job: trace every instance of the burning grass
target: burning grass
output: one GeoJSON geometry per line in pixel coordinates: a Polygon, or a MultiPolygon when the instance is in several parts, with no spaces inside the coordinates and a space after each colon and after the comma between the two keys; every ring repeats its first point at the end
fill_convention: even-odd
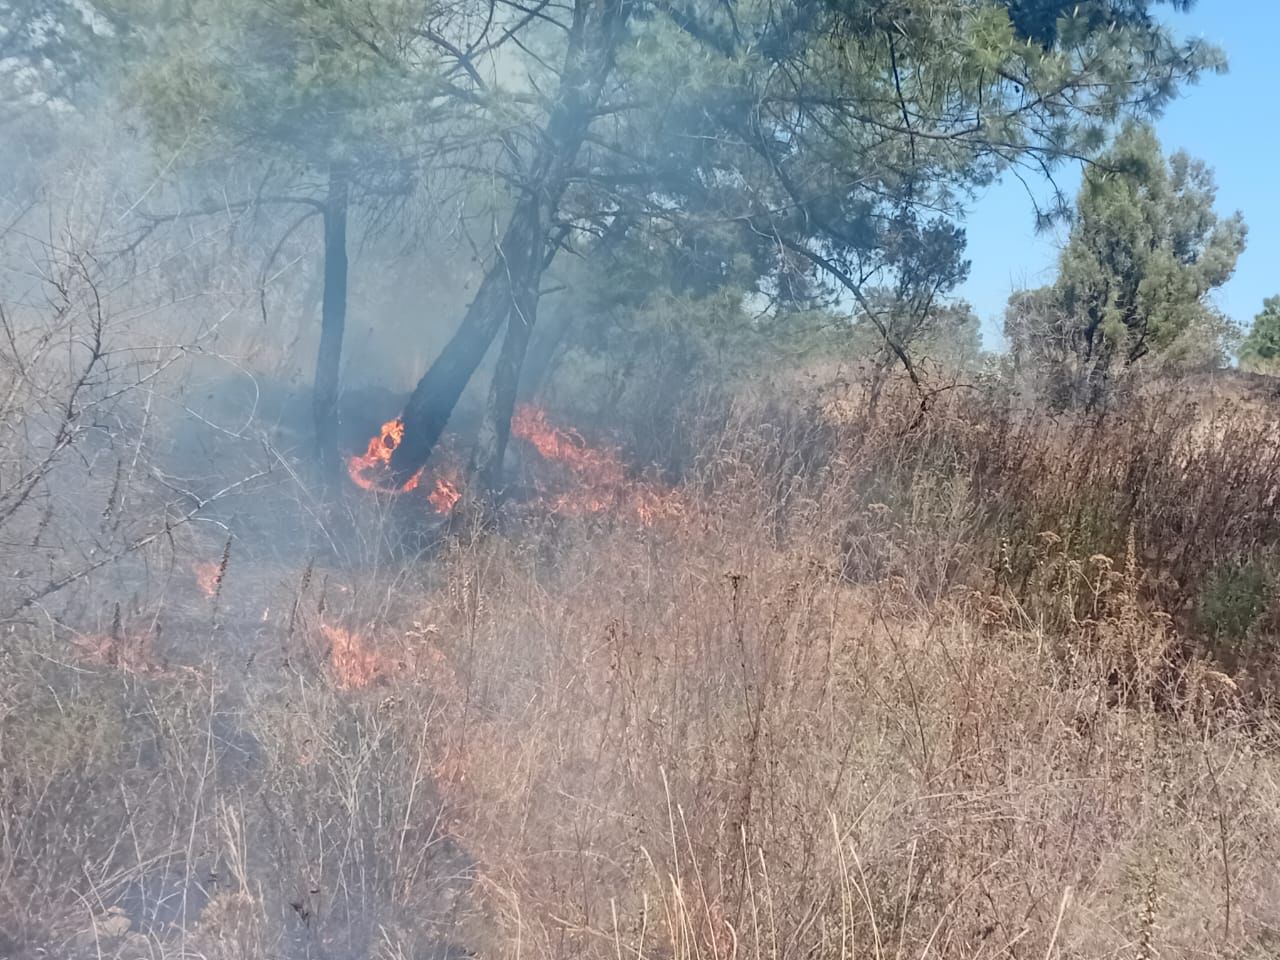
{"type": "Polygon", "coordinates": [[[676,490],[634,479],[617,448],[590,445],[576,430],[554,426],[542,408],[526,405],[517,409],[512,421],[512,436],[529,444],[545,462],[561,468],[560,487],[554,481],[540,480],[537,506],[551,513],[567,516],[581,516],[614,511],[632,515],[647,525],[660,517],[680,516],[684,509],[681,494],[676,490]]]}
{"type": "Polygon", "coordinates": [[[321,623],[320,630],[328,646],[328,659],[336,688],[340,690],[357,690],[364,689],[387,677],[393,668],[392,663],[385,656],[370,648],[369,644],[357,633],[335,626],[321,623]]]}
{"type": "MultiPolygon", "coordinates": [[[[663,523],[540,523],[533,510],[499,534],[456,535],[432,559],[347,565],[305,558],[281,574],[237,546],[238,572],[217,587],[217,623],[195,602],[180,624],[203,640],[209,668],[198,674],[118,670],[95,645],[72,657],[52,656],[43,632],[22,625],[0,655],[0,953],[241,959],[266,955],[397,958],[438,955],[455,944],[483,957],[715,960],[749,957],[1106,958],[1137,954],[1262,960],[1280,944],[1280,763],[1269,695],[1274,594],[1263,589],[1280,535],[1266,509],[1280,485],[1271,424],[1228,421],[1206,432],[1158,403],[1085,430],[988,406],[942,405],[916,430],[911,403],[871,424],[832,415],[828,405],[737,412],[704,433],[707,454],[677,490],[638,482],[619,454],[525,412],[516,440],[538,450],[539,505],[571,492],[629,519],[640,490],[674,505],[663,523]]],[[[180,635],[174,610],[147,609],[133,620],[165,622],[164,638],[180,635]]]]}
{"type": "Polygon", "coordinates": [[[144,633],[117,633],[113,635],[103,634],[83,634],[74,636],[70,643],[83,663],[105,666],[136,674],[153,674],[162,672],[162,668],[157,664],[154,653],[155,641],[152,635],[144,633]]]}
{"type": "Polygon", "coordinates": [[[427,501],[436,513],[447,514],[462,497],[459,484],[460,470],[448,466],[438,473],[427,474],[427,468],[423,468],[398,487],[391,485],[387,478],[391,457],[403,437],[404,424],[398,417],[383,424],[378,435],[370,439],[365,453],[348,457],[348,473],[353,483],[365,490],[395,495],[425,490],[427,501]]]}
{"type": "MultiPolygon", "coordinates": [[[[591,445],[578,431],[553,425],[544,409],[526,404],[517,409],[512,419],[511,435],[537,453],[542,465],[532,470],[536,496],[525,505],[528,509],[561,516],[576,517],[615,512],[633,516],[646,524],[665,516],[679,516],[685,508],[680,492],[634,478],[617,448],[591,445]]],[[[366,452],[348,458],[348,473],[352,481],[364,490],[397,495],[427,489],[427,502],[436,513],[448,514],[463,497],[461,470],[451,465],[433,469],[425,467],[396,489],[386,480],[392,456],[403,437],[404,425],[399,418],[386,422],[368,444],[366,452]]]]}
{"type": "Polygon", "coordinates": [[[206,597],[213,598],[219,593],[224,572],[222,564],[215,562],[204,562],[193,565],[193,572],[197,585],[200,590],[206,597]]]}

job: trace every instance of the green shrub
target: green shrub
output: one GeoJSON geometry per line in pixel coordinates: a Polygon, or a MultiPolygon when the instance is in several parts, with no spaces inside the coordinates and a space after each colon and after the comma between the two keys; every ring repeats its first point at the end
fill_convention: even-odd
{"type": "Polygon", "coordinates": [[[1213,569],[1201,590],[1197,610],[1197,619],[1202,629],[1219,640],[1238,641],[1244,639],[1269,605],[1273,592],[1272,575],[1261,562],[1246,558],[1213,569]]]}

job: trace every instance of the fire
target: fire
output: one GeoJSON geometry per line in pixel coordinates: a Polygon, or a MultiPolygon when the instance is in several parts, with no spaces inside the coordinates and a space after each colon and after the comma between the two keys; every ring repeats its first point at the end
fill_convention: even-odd
{"type": "Polygon", "coordinates": [[[614,448],[591,446],[577,430],[560,428],[551,424],[544,410],[529,404],[516,409],[512,419],[512,435],[531,444],[546,461],[560,465],[569,471],[574,480],[573,488],[544,495],[545,506],[555,513],[568,516],[580,516],[622,508],[635,513],[642,523],[648,524],[658,517],[683,512],[677,492],[630,480],[621,452],[614,448]]]}
{"type": "MultiPolygon", "coordinates": [[[[371,438],[364,454],[351,456],[348,460],[348,473],[354,483],[366,490],[397,494],[410,492],[426,486],[423,482],[425,468],[419,470],[407,481],[398,487],[388,485],[386,481],[389,472],[391,458],[404,435],[404,423],[399,417],[382,424],[378,436],[371,438]]],[[[435,476],[426,499],[437,513],[448,514],[462,497],[456,469],[445,469],[435,476]]]]}
{"type": "Polygon", "coordinates": [[[116,668],[128,673],[149,674],[161,672],[154,659],[154,638],[148,634],[133,634],[119,633],[118,635],[88,634],[74,637],[71,642],[85,662],[116,668]]]}
{"type": "Polygon", "coordinates": [[[389,469],[391,458],[403,437],[404,425],[400,417],[383,423],[378,436],[371,438],[365,454],[351,456],[348,461],[348,471],[352,481],[364,489],[372,491],[397,493],[413,491],[418,485],[423,471],[420,470],[400,487],[388,487],[381,483],[389,469]]]}
{"type": "Polygon", "coordinates": [[[222,564],[216,562],[195,563],[193,570],[198,586],[206,596],[212,598],[216,596],[220,588],[223,572],[222,564]]]}
{"type": "Polygon", "coordinates": [[[461,491],[454,481],[446,477],[438,477],[435,481],[434,489],[427,497],[428,501],[439,514],[448,514],[462,497],[461,491]]]}
{"type": "MultiPolygon", "coordinates": [[[[633,480],[618,449],[590,445],[578,431],[553,425],[542,408],[526,404],[515,410],[511,425],[512,436],[533,446],[544,462],[561,468],[556,481],[539,483],[539,508],[563,516],[584,516],[614,510],[630,511],[647,525],[659,517],[684,513],[680,497],[675,491],[633,480]]],[[[382,425],[378,435],[370,439],[365,453],[348,458],[348,471],[354,483],[366,490],[396,494],[429,489],[426,499],[435,512],[447,515],[462,498],[461,471],[452,465],[436,469],[428,476],[424,467],[399,488],[387,484],[390,459],[404,436],[404,422],[398,417],[382,425]]]]}
{"type": "Polygon", "coordinates": [[[557,428],[549,423],[544,410],[526,404],[515,411],[511,426],[512,435],[531,443],[544,459],[562,464],[575,474],[588,486],[599,488],[619,488],[626,482],[626,470],[613,450],[591,448],[576,430],[557,428]]]}
{"type": "Polygon", "coordinates": [[[365,689],[386,674],[390,666],[386,659],[375,651],[368,648],[359,635],[342,628],[322,624],[320,628],[329,645],[329,659],[338,689],[346,690],[365,689]]]}

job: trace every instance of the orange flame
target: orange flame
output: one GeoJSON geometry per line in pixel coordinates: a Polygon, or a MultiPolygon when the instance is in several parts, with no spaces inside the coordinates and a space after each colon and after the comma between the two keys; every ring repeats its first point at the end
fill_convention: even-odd
{"type": "Polygon", "coordinates": [[[386,477],[392,456],[403,437],[404,423],[399,417],[382,424],[379,435],[370,439],[365,455],[352,455],[348,460],[348,471],[351,478],[358,486],[371,491],[400,493],[411,491],[417,487],[422,473],[421,469],[400,487],[388,487],[382,482],[386,477]]]}
{"type": "Polygon", "coordinates": [[[449,513],[462,497],[462,493],[454,481],[445,477],[437,477],[432,493],[428,495],[427,500],[438,513],[443,514],[449,513]]]}
{"type": "Polygon", "coordinates": [[[161,672],[154,659],[154,638],[147,634],[123,634],[116,636],[101,634],[89,634],[73,637],[72,643],[85,661],[95,664],[116,668],[128,673],[149,674],[161,672]]]}
{"type": "Polygon", "coordinates": [[[213,598],[218,592],[222,575],[222,565],[216,562],[195,563],[193,570],[198,586],[207,597],[213,598]]]}
{"type": "MultiPolygon", "coordinates": [[[[409,492],[421,487],[425,468],[419,470],[407,481],[398,488],[387,483],[391,458],[403,437],[405,426],[399,417],[382,425],[378,436],[372,437],[364,454],[351,456],[348,460],[348,472],[353,482],[362,488],[371,491],[396,494],[409,492]]],[[[431,490],[426,499],[438,513],[447,514],[461,498],[456,471],[448,468],[435,478],[431,490]]]]}
{"type": "Polygon", "coordinates": [[[320,629],[330,645],[329,658],[337,688],[343,690],[364,689],[386,675],[390,666],[387,660],[375,651],[368,648],[359,635],[341,628],[322,624],[320,629]]]}
{"type": "MultiPolygon", "coordinates": [[[[511,435],[530,444],[546,463],[557,465],[569,474],[553,485],[540,484],[538,507],[561,516],[582,516],[622,509],[633,513],[646,525],[659,517],[684,513],[679,495],[673,490],[632,480],[620,452],[616,448],[592,446],[575,430],[553,426],[543,409],[525,404],[512,414],[511,435]]],[[[398,488],[387,483],[390,460],[404,435],[404,422],[398,417],[385,423],[369,443],[365,453],[348,458],[348,471],[354,483],[366,490],[387,493],[403,493],[426,487],[423,468],[398,488]]],[[[449,466],[433,473],[427,501],[436,512],[447,515],[462,498],[460,471],[449,466]]]]}
{"type": "Polygon", "coordinates": [[[619,451],[615,448],[593,447],[576,430],[559,428],[551,424],[544,410],[525,404],[516,410],[512,419],[512,435],[531,444],[545,460],[563,466],[574,476],[575,488],[551,495],[545,504],[552,512],[569,516],[580,516],[621,508],[634,512],[643,523],[648,524],[659,516],[683,512],[676,491],[632,481],[619,451]]]}
{"type": "Polygon", "coordinates": [[[576,430],[557,428],[549,423],[545,411],[529,405],[523,405],[514,412],[511,425],[512,435],[531,443],[546,460],[561,463],[589,485],[600,487],[620,487],[625,483],[626,470],[614,451],[592,448],[576,430]]]}

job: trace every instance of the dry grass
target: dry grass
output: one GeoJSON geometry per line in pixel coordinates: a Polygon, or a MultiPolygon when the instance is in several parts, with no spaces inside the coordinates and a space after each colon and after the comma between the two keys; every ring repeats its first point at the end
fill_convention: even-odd
{"type": "MultiPolygon", "coordinates": [[[[1273,614],[1267,606],[1229,639],[1210,632],[1202,599],[1222,565],[1248,561],[1269,572],[1280,533],[1270,510],[1280,479],[1272,423],[1219,408],[1211,416],[1148,399],[1101,423],[1058,422],[981,399],[940,403],[919,425],[909,396],[866,423],[854,397],[755,405],[690,418],[680,466],[686,510],[643,526],[629,515],[572,521],[531,516],[445,533],[404,502],[323,502],[306,494],[305,473],[278,469],[219,515],[221,526],[189,521],[32,603],[16,582],[0,677],[0,955],[143,958],[373,957],[397,960],[439,956],[657,958],[944,958],[1267,957],[1280,945],[1280,789],[1269,683],[1273,614]]],[[[130,488],[127,547],[179,502],[163,484],[130,488]]],[[[38,490],[113,484],[98,464],[66,459],[38,490]]],[[[208,486],[215,491],[257,468],[224,436],[208,486]]],[[[67,539],[89,520],[29,510],[13,519],[67,539]]],[[[164,463],[155,423],[140,447],[164,463]]]]}
{"type": "Polygon", "coordinates": [[[1099,420],[1054,419],[1003,401],[1001,389],[943,394],[922,419],[916,398],[886,391],[872,420],[857,392],[798,390],[663,412],[660,445],[652,423],[613,424],[663,463],[681,509],[563,519],[520,508],[487,522],[434,520],[419,500],[324,494],[282,429],[266,430],[265,382],[243,373],[244,411],[199,404],[193,354],[212,352],[211,336],[156,347],[93,261],[51,246],[41,269],[50,309],[9,310],[0,321],[0,945],[0,957],[266,958],[592,957],[641,960],[1205,957],[1262,960],[1280,949],[1280,762],[1276,755],[1280,437],[1260,387],[1232,400],[1181,384],[1152,385],[1099,420]]]}

